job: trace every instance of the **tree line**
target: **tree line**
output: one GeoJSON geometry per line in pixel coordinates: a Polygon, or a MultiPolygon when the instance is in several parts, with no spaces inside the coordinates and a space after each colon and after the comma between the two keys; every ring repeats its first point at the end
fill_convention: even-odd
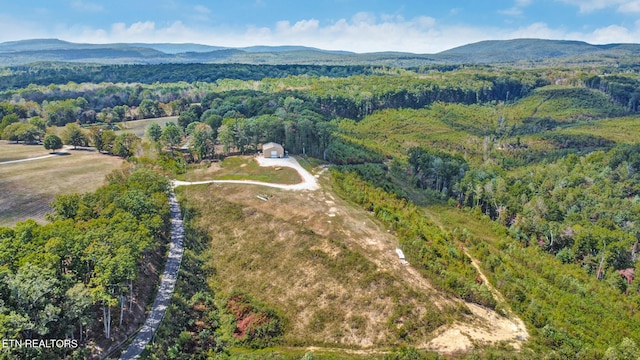
{"type": "Polygon", "coordinates": [[[89,65],[40,63],[38,64],[8,67],[8,74],[3,75],[0,90],[24,88],[31,84],[39,85],[64,84],[69,82],[82,83],[98,83],[109,82],[150,84],[159,83],[186,82],[215,82],[220,79],[261,80],[265,78],[281,78],[301,75],[322,77],[344,77],[356,75],[373,73],[377,69],[369,66],[355,65],[348,66],[316,65],[261,65],[239,64],[164,64],[142,65],[89,65]]]}

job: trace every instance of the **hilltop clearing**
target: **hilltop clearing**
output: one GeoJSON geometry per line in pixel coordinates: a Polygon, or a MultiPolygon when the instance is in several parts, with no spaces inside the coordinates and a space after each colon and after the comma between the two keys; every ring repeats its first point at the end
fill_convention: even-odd
{"type": "Polygon", "coordinates": [[[503,343],[518,349],[528,335],[521,321],[509,319],[493,311],[474,304],[466,304],[436,289],[412,266],[403,265],[395,251],[399,241],[369,214],[338,198],[322,174],[320,190],[296,192],[245,184],[213,184],[184,187],[180,190],[191,212],[196,213],[196,227],[211,237],[210,264],[214,268],[208,282],[220,297],[241,293],[275,310],[284,319],[285,329],[281,344],[295,347],[348,348],[385,351],[394,346],[403,344],[444,353],[467,351],[479,345],[503,343]]]}

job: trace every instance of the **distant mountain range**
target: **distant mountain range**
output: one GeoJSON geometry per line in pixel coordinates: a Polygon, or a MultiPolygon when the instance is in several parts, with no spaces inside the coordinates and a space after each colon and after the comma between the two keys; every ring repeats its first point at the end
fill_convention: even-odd
{"type": "Polygon", "coordinates": [[[87,44],[73,43],[55,39],[33,39],[0,43],[0,66],[12,66],[44,61],[51,62],[73,62],[107,64],[205,63],[289,64],[303,64],[350,65],[356,64],[402,66],[414,66],[434,64],[504,64],[508,63],[573,62],[596,61],[607,62],[616,59],[640,56],[640,44],[620,44],[594,45],[578,41],[531,39],[500,40],[484,41],[462,46],[435,54],[420,54],[396,52],[365,53],[361,54],[344,51],[333,51],[301,46],[258,46],[239,48],[230,48],[188,43],[182,44],[159,43],[149,44],[141,43],[87,44]]]}

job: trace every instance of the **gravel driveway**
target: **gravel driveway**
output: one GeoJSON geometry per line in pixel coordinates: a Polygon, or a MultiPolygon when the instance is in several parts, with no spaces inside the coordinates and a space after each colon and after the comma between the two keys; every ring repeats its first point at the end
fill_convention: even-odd
{"type": "Polygon", "coordinates": [[[319,186],[315,177],[300,165],[295,158],[290,157],[286,158],[271,158],[255,157],[260,166],[267,167],[271,166],[278,167],[289,167],[295,169],[300,175],[303,180],[301,183],[297,184],[289,185],[269,183],[249,180],[211,180],[192,182],[173,180],[173,186],[194,185],[214,183],[252,184],[288,190],[309,190],[313,191],[319,189],[319,186]]]}

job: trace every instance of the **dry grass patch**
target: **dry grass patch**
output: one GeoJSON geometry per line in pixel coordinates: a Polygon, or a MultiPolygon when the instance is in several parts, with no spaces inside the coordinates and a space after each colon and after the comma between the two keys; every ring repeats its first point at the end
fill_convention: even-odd
{"type": "Polygon", "coordinates": [[[49,155],[49,151],[44,149],[43,145],[30,145],[18,144],[11,142],[4,141],[0,141],[0,162],[12,161],[49,155]]]}
{"type": "Polygon", "coordinates": [[[148,126],[153,123],[156,123],[163,127],[169,122],[177,123],[178,116],[173,116],[169,117],[153,118],[148,119],[128,121],[117,123],[121,130],[117,131],[117,133],[125,132],[132,133],[141,138],[145,138],[145,133],[148,126]]]}
{"type": "Polygon", "coordinates": [[[284,338],[286,345],[344,347],[363,349],[386,348],[403,344],[426,347],[437,327],[463,317],[459,307],[439,292],[432,289],[430,284],[410,267],[401,265],[395,253],[396,240],[364,211],[353,208],[327,191],[305,192],[291,192],[254,186],[224,184],[189,187],[184,190],[185,198],[199,212],[198,225],[212,237],[211,261],[216,273],[208,282],[222,294],[240,291],[277,310],[285,318],[286,330],[284,338]],[[257,199],[258,194],[269,195],[269,201],[257,199]]]}
{"type": "Polygon", "coordinates": [[[122,166],[122,159],[89,151],[71,151],[69,155],[64,155],[43,159],[11,164],[1,165],[0,178],[0,186],[4,195],[0,199],[0,226],[11,226],[20,221],[32,218],[39,222],[44,222],[44,215],[51,210],[49,203],[54,200],[57,194],[76,193],[82,193],[96,190],[103,182],[105,175],[122,166]]]}

